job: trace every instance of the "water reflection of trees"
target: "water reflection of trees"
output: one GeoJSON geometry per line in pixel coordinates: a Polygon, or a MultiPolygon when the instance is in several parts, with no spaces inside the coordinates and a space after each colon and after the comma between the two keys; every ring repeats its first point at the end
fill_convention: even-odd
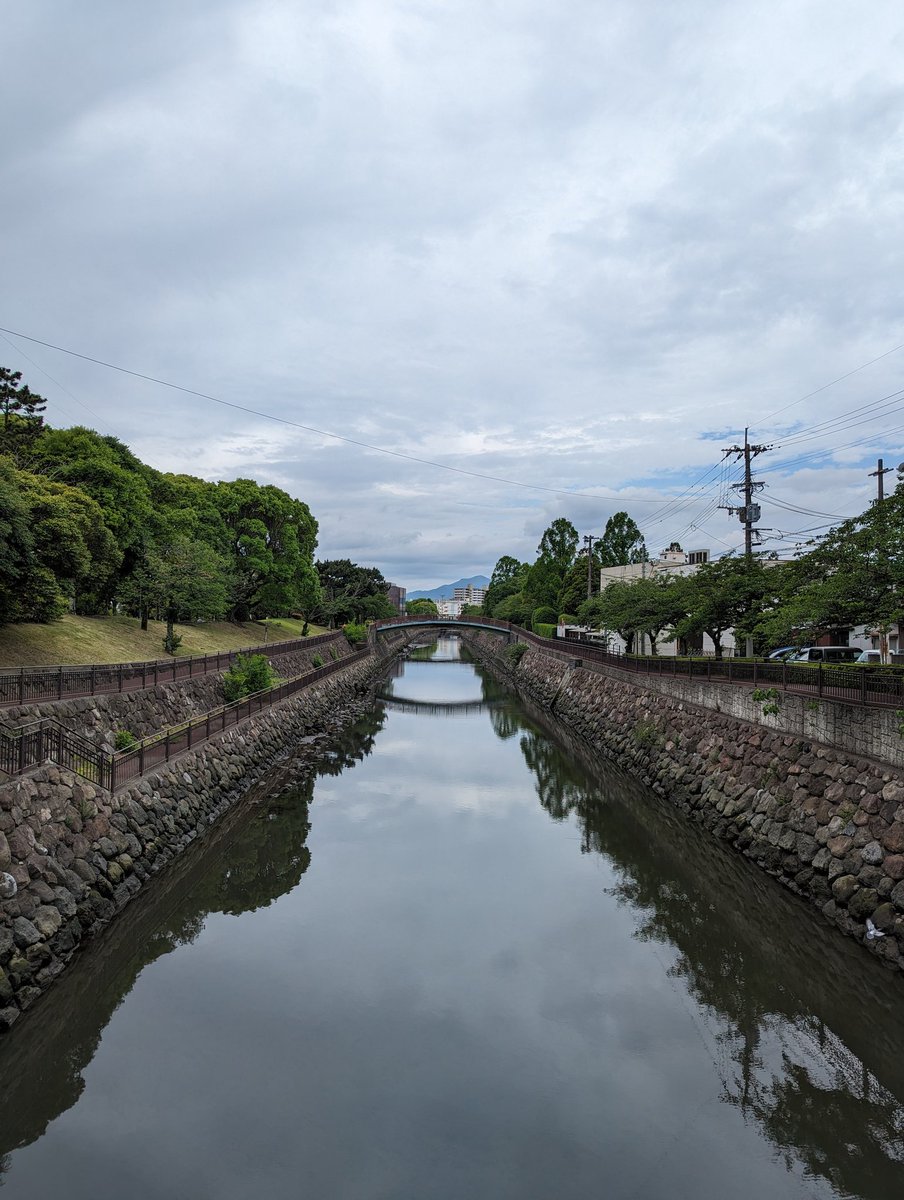
{"type": "MultiPolygon", "coordinates": [[[[154,882],[147,895],[128,908],[38,1004],[0,1043],[0,1179],[9,1166],[9,1152],[35,1141],[58,1115],[76,1103],[84,1088],[83,1073],[95,1054],[104,1029],[144,968],[169,952],[196,939],[211,913],[237,915],[267,906],[297,886],[309,864],[309,810],[314,784],[309,768],[295,765],[296,785],[274,796],[259,788],[259,800],[231,814],[154,882]]],[[[368,755],[385,720],[385,710],[379,705],[335,741],[316,773],[335,775],[368,755]]],[[[291,761],[279,771],[281,783],[293,773],[291,761]]]]}
{"type": "MultiPolygon", "coordinates": [[[[439,644],[438,640],[434,640],[428,643],[419,642],[409,645],[405,656],[412,661],[429,661],[435,654],[438,648],[439,644]]],[[[397,660],[402,670],[404,667],[404,659],[397,660]]]]}
{"type": "Polygon", "coordinates": [[[904,1009],[900,979],[892,978],[776,884],[652,794],[572,743],[564,754],[547,738],[538,721],[521,719],[521,747],[543,806],[556,821],[573,813],[582,833],[582,849],[608,858],[619,876],[612,895],[638,915],[637,938],[670,947],[675,957],[668,973],[684,985],[703,1016],[706,1042],[721,1079],[722,1099],[753,1120],[786,1161],[825,1179],[844,1195],[880,1200],[902,1193],[904,1182],[904,1009]]]}

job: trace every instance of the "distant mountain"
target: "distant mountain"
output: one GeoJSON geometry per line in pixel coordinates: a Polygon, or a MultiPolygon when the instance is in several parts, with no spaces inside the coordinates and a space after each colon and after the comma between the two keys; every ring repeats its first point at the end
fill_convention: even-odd
{"type": "Polygon", "coordinates": [[[415,590],[407,592],[407,600],[425,598],[434,600],[451,599],[456,588],[471,586],[484,588],[488,587],[490,580],[486,575],[476,575],[471,577],[460,579],[452,583],[446,584],[430,590],[415,590]]]}

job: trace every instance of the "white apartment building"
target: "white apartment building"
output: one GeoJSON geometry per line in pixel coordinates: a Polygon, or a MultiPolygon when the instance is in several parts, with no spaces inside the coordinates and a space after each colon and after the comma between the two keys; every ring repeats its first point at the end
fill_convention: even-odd
{"type": "Polygon", "coordinates": [[[482,606],[484,602],[487,592],[487,588],[476,587],[472,585],[468,585],[465,587],[458,587],[454,589],[452,598],[454,602],[458,602],[460,606],[466,604],[471,605],[482,606]]]}

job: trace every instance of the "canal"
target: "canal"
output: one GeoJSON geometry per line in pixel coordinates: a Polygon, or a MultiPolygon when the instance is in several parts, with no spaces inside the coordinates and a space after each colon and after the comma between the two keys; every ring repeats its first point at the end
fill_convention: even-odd
{"type": "Polygon", "coordinates": [[[242,806],[147,891],[0,1043],[0,1189],[5,1199],[249,1200],[489,1200],[843,1197],[885,1200],[904,1195],[904,985],[766,877],[639,785],[548,731],[543,718],[505,691],[449,639],[413,651],[383,684],[372,708],[310,768],[242,806]]]}

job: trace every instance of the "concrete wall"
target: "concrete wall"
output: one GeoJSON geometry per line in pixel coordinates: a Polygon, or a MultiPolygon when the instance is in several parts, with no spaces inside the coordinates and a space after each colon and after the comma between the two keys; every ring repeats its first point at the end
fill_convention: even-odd
{"type": "Polygon", "coordinates": [[[900,761],[895,716],[845,705],[782,699],[779,715],[766,717],[748,689],[726,685],[709,687],[667,677],[627,677],[612,670],[592,671],[570,665],[567,657],[531,646],[515,666],[500,639],[489,634],[469,634],[465,639],[476,657],[488,662],[554,715],[569,731],[641,779],[823,911],[824,915],[896,969],[904,966],[904,778],[896,765],[863,756],[858,748],[880,749],[888,745],[900,761]],[[874,939],[866,938],[867,918],[885,935],[874,939]]]}

